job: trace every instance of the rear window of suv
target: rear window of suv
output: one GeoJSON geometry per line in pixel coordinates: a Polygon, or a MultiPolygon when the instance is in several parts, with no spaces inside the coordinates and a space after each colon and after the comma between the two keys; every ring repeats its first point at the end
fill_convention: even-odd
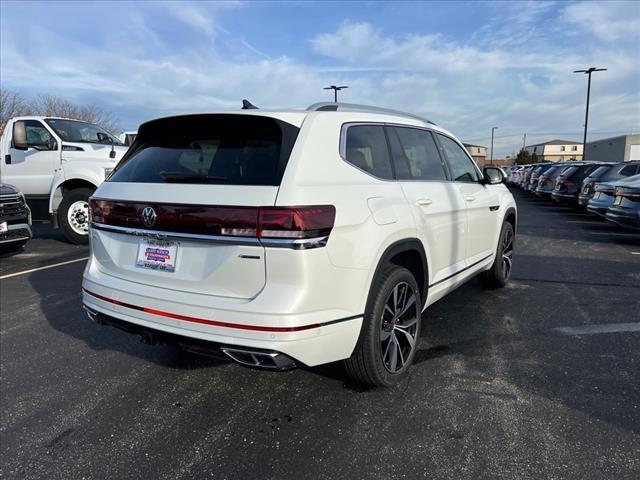
{"type": "Polygon", "coordinates": [[[142,125],[134,143],[110,178],[110,182],[216,184],[249,185],[279,185],[299,129],[294,126],[276,119],[253,115],[219,114],[215,115],[194,115],[156,120],[142,125]]]}

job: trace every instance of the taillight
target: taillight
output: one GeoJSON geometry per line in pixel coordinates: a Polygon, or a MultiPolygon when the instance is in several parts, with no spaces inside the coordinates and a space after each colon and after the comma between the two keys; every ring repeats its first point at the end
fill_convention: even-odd
{"type": "Polygon", "coordinates": [[[640,201],[640,192],[630,191],[625,191],[625,187],[617,187],[615,190],[615,195],[621,197],[625,198],[632,201],[640,201]]]}
{"type": "Polygon", "coordinates": [[[92,222],[118,227],[152,230],[161,232],[230,237],[247,237],[271,239],[306,239],[329,236],[334,224],[336,211],[333,205],[278,207],[250,207],[179,204],[165,204],[98,199],[90,197],[89,202],[90,217],[92,222]]]}
{"type": "Polygon", "coordinates": [[[335,207],[331,205],[323,205],[319,206],[289,207],[260,207],[259,212],[258,238],[284,238],[299,239],[319,237],[329,235],[333,227],[335,219],[335,207]]]}

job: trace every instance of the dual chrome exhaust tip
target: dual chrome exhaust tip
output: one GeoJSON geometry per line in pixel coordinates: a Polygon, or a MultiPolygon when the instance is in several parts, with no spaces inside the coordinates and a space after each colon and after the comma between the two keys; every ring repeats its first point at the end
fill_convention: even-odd
{"type": "Polygon", "coordinates": [[[269,352],[259,351],[243,348],[238,348],[222,347],[221,351],[234,361],[242,365],[257,368],[276,370],[289,370],[296,367],[295,361],[291,358],[279,352],[269,352]]]}

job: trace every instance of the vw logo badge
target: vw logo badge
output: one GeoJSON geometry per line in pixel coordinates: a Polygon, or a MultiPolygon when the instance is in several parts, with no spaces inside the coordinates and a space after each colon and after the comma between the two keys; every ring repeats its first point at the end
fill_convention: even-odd
{"type": "Polygon", "coordinates": [[[145,207],[142,213],[142,219],[145,226],[150,227],[154,225],[157,217],[155,210],[152,207],[149,206],[145,207]]]}

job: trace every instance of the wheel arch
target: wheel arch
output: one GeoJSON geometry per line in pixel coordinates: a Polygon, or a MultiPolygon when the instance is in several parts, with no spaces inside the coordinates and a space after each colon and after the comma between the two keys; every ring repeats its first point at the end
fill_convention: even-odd
{"type": "Polygon", "coordinates": [[[52,194],[50,200],[50,213],[56,213],[61,202],[66,192],[82,188],[87,188],[93,190],[97,189],[97,186],[89,180],[82,178],[74,178],[63,181],[52,190],[52,194]]]}
{"type": "Polygon", "coordinates": [[[424,306],[428,292],[429,275],[427,255],[422,242],[416,238],[407,238],[393,243],[386,248],[378,261],[369,288],[369,292],[367,296],[367,308],[369,303],[369,293],[377,278],[387,264],[395,264],[406,268],[413,274],[420,289],[420,294],[424,306]]]}
{"type": "Polygon", "coordinates": [[[512,226],[515,234],[516,231],[517,221],[517,213],[515,208],[513,207],[509,207],[506,211],[504,217],[504,221],[509,222],[512,226]]]}
{"type": "MultiPolygon", "coordinates": [[[[392,243],[384,250],[378,261],[368,288],[364,313],[365,317],[369,314],[372,307],[372,301],[371,290],[377,279],[384,269],[387,264],[396,264],[406,268],[416,277],[416,267],[419,267],[422,274],[423,280],[416,278],[421,290],[420,294],[424,307],[428,293],[429,276],[428,263],[426,252],[422,242],[416,238],[406,238],[392,243]],[[416,262],[407,263],[412,259],[420,259],[416,262]]],[[[362,342],[365,329],[364,319],[354,348],[355,350],[362,342]]]]}

